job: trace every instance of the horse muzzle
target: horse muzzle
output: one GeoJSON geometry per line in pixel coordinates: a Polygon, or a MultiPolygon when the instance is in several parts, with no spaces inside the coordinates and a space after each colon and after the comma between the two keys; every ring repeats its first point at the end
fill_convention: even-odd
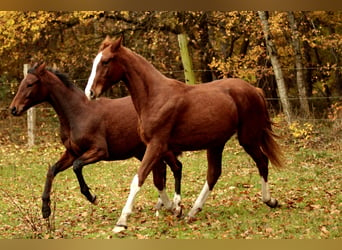
{"type": "Polygon", "coordinates": [[[15,116],[19,116],[20,114],[19,110],[14,106],[9,108],[12,115],[15,116]]]}

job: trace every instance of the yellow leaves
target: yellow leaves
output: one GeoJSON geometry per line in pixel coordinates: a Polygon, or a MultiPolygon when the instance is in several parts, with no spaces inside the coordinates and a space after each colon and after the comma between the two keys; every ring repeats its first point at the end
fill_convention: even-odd
{"type": "Polygon", "coordinates": [[[301,124],[297,121],[295,121],[290,124],[289,128],[293,137],[297,139],[308,139],[311,134],[312,136],[313,130],[313,124],[312,124],[308,122],[301,124]]]}

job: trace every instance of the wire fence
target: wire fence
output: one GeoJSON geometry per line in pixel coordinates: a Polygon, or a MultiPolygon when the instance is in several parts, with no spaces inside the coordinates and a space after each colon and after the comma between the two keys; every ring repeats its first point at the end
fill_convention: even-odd
{"type": "MultiPolygon", "coordinates": [[[[329,123],[339,122],[337,123],[342,124],[342,106],[338,106],[340,111],[338,115],[331,107],[331,103],[342,103],[342,97],[329,97],[331,98],[321,97],[312,97],[308,98],[311,110],[311,116],[301,115],[299,111],[296,114],[295,111],[299,109],[299,98],[289,98],[294,110],[296,120],[304,122],[320,123],[324,122],[329,123]]],[[[9,143],[14,143],[20,145],[27,144],[28,140],[27,112],[19,117],[12,116],[7,107],[0,107],[0,145],[5,145],[9,143]]],[[[36,108],[35,135],[35,144],[56,142],[60,142],[59,134],[60,126],[58,117],[53,108],[46,103],[38,105],[36,108]]],[[[268,108],[272,117],[278,116],[281,112],[281,106],[279,98],[267,98],[268,104],[268,108]]]]}
{"type": "MultiPolygon", "coordinates": [[[[4,82],[0,82],[0,145],[10,142],[20,144],[26,144],[28,140],[28,134],[27,111],[22,117],[13,117],[8,110],[9,103],[17,90],[18,83],[4,82]]],[[[291,96],[287,99],[289,99],[295,119],[300,121],[323,122],[342,121],[342,114],[337,114],[333,104],[339,103],[339,111],[342,111],[342,96],[317,96],[307,97],[310,108],[310,115],[301,113],[300,104],[300,98],[291,96]]],[[[36,112],[35,129],[34,133],[35,143],[59,141],[59,121],[57,116],[52,107],[45,103],[40,105],[35,108],[36,112]]],[[[271,116],[276,117],[282,110],[281,103],[279,98],[266,98],[271,116]]],[[[184,81],[184,70],[173,70],[171,71],[163,71],[162,73],[184,81]]],[[[117,93],[110,93],[109,97],[113,98],[122,96],[128,93],[123,84],[119,85],[114,88],[117,93]]],[[[80,78],[71,80],[75,85],[83,89],[87,82],[87,78],[80,78]]],[[[333,71],[341,67],[313,67],[304,69],[333,71]]],[[[203,72],[208,71],[212,72],[216,70],[209,70],[195,69],[194,72],[203,72]]],[[[295,68],[282,68],[282,70],[295,71],[295,68]]],[[[270,68],[265,68],[265,70],[270,70],[270,68]]]]}

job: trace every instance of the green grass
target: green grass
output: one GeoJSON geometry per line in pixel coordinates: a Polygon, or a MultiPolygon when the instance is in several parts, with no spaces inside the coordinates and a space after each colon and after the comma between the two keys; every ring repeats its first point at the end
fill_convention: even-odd
{"type": "MultiPolygon", "coordinates": [[[[102,162],[84,167],[85,178],[93,193],[97,195],[100,203],[96,206],[92,205],[81,195],[76,177],[71,169],[58,174],[53,184],[53,191],[51,197],[51,205],[53,209],[53,216],[48,222],[40,216],[41,199],[47,168],[55,162],[64,150],[59,143],[42,143],[32,148],[11,143],[0,147],[0,153],[0,238],[8,239],[55,238],[87,238],[164,239],[168,238],[191,239],[340,239],[342,235],[341,230],[341,214],[342,202],[341,187],[342,179],[341,136],[324,127],[318,126],[308,138],[294,138],[289,130],[282,128],[279,132],[285,137],[281,140],[286,160],[286,168],[280,171],[270,167],[269,181],[272,195],[279,200],[282,206],[276,209],[270,209],[261,202],[260,178],[254,163],[239,146],[235,138],[227,143],[223,159],[223,173],[203,209],[197,216],[197,220],[189,224],[183,219],[174,218],[168,211],[162,211],[159,217],[155,216],[154,206],[157,199],[157,192],[153,186],[150,175],[138,195],[135,203],[134,212],[129,218],[129,229],[115,236],[111,231],[120,214],[128,195],[130,183],[140,163],[135,159],[113,162],[102,162]]],[[[188,212],[205,182],[206,170],[206,152],[185,152],[180,159],[183,163],[182,200],[184,214],[188,212]]],[[[167,188],[172,199],[173,193],[173,178],[169,170],[167,188]]]]}

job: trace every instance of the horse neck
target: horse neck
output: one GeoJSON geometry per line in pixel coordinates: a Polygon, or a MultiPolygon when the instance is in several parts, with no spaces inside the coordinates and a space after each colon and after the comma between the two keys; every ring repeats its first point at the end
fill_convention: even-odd
{"type": "Polygon", "coordinates": [[[167,78],[162,74],[150,63],[146,59],[139,55],[133,52],[126,48],[124,48],[125,52],[120,61],[124,63],[125,69],[125,83],[132,97],[133,102],[136,109],[139,114],[141,113],[144,107],[149,104],[153,103],[153,98],[158,94],[161,83],[166,82],[167,78]]]}
{"type": "Polygon", "coordinates": [[[69,124],[76,115],[80,114],[87,101],[87,99],[82,92],[73,86],[67,87],[58,77],[51,73],[48,73],[53,76],[46,76],[45,81],[45,85],[48,89],[49,95],[47,102],[53,107],[57,114],[62,124],[69,124]]]}

